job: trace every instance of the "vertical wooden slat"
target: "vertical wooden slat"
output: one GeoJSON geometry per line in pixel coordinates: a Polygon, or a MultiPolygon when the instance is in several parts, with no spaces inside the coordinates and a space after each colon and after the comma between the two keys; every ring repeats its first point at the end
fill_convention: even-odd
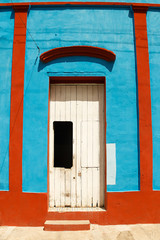
{"type": "MultiPolygon", "coordinates": [[[[61,190],[60,174],[60,169],[58,168],[54,168],[55,176],[54,180],[55,182],[55,203],[56,207],[59,207],[60,205],[60,200],[61,194],[60,196],[61,190]]],[[[60,86],[56,85],[58,86],[55,86],[56,90],[56,110],[55,119],[53,120],[57,121],[61,120],[61,115],[59,110],[60,108],[60,86]]]]}
{"type": "Polygon", "coordinates": [[[82,172],[81,177],[82,181],[81,185],[81,189],[82,195],[81,193],[82,199],[81,198],[82,205],[83,207],[87,206],[87,205],[88,191],[87,193],[88,185],[87,170],[86,168],[88,160],[88,156],[87,152],[88,146],[88,138],[86,134],[88,133],[87,115],[88,111],[88,97],[87,86],[83,86],[82,89],[82,115],[81,132],[81,160],[82,172]]]}
{"type": "MultiPolygon", "coordinates": [[[[71,170],[69,169],[65,169],[65,204],[66,206],[70,206],[71,204],[71,170]]],[[[66,88],[65,102],[66,108],[66,115],[65,117],[66,121],[70,121],[71,119],[71,99],[70,86],[66,86],[65,88],[66,88]]]]}
{"type": "Polygon", "coordinates": [[[81,205],[81,173],[82,175],[81,170],[80,154],[81,146],[81,130],[82,114],[82,86],[77,86],[77,164],[76,179],[77,193],[76,191],[77,200],[77,204],[76,204],[79,208],[81,205]]]}
{"type": "Polygon", "coordinates": [[[93,197],[93,207],[94,207],[98,206],[99,202],[99,188],[100,184],[99,177],[99,162],[100,158],[99,145],[99,122],[97,121],[93,121],[93,138],[92,142],[93,146],[93,160],[92,167],[93,165],[92,173],[93,173],[92,177],[93,187],[92,185],[93,197]]]}
{"type": "Polygon", "coordinates": [[[71,91],[71,119],[73,123],[73,167],[71,169],[71,206],[74,207],[76,206],[76,175],[76,164],[77,160],[76,151],[76,128],[76,110],[77,112],[76,105],[76,86],[72,86],[70,87],[71,91]]]}
{"type": "Polygon", "coordinates": [[[92,117],[93,113],[92,102],[92,86],[89,85],[88,88],[88,160],[87,164],[88,178],[88,190],[87,188],[88,194],[88,206],[92,206],[93,205],[93,201],[92,184],[92,173],[93,169],[92,166],[92,162],[93,154],[92,156],[93,151],[92,146],[92,137],[93,139],[92,132],[93,134],[92,127],[92,117]]]}
{"type": "Polygon", "coordinates": [[[105,133],[104,132],[104,89],[103,85],[99,85],[99,113],[100,131],[100,161],[100,169],[99,180],[100,184],[99,193],[99,197],[100,201],[98,206],[103,206],[104,204],[104,166],[105,168],[104,159],[104,134],[107,134],[105,133]]]}
{"type": "MultiPolygon", "coordinates": [[[[64,168],[60,168],[60,206],[63,207],[65,206],[65,170],[64,168]]],[[[60,110],[59,108],[60,114],[60,121],[65,121],[66,113],[65,114],[66,109],[65,102],[65,86],[60,86],[60,110]]]]}
{"type": "Polygon", "coordinates": [[[81,127],[81,158],[82,174],[81,193],[82,191],[81,197],[82,195],[82,201],[81,199],[82,205],[83,207],[88,206],[88,171],[86,167],[87,166],[88,152],[88,139],[87,135],[88,129],[88,123],[87,121],[83,121],[81,127]]]}
{"type": "Polygon", "coordinates": [[[51,90],[50,99],[50,116],[49,133],[50,131],[49,138],[49,150],[50,148],[49,155],[49,187],[50,194],[49,197],[49,205],[50,207],[54,207],[54,198],[55,200],[54,193],[54,169],[53,164],[54,144],[53,126],[53,119],[55,115],[55,103],[56,105],[55,98],[55,87],[51,86],[50,92],[51,90]]]}
{"type": "Polygon", "coordinates": [[[92,173],[93,173],[92,177],[93,187],[92,185],[93,197],[93,207],[94,207],[98,206],[99,200],[99,193],[98,195],[99,189],[99,184],[100,186],[99,179],[99,162],[100,156],[99,131],[99,97],[98,88],[97,86],[93,86],[93,91],[92,102],[93,112],[92,116],[93,122],[93,130],[92,128],[93,134],[92,142],[93,156],[93,164],[92,162],[93,169],[92,173]]]}

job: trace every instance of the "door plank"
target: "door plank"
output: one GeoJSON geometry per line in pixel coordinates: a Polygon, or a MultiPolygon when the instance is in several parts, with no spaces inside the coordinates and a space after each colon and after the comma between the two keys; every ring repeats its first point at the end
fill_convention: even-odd
{"type": "Polygon", "coordinates": [[[81,188],[81,192],[82,200],[81,198],[82,206],[83,207],[87,207],[88,205],[87,201],[88,197],[88,190],[87,192],[88,186],[88,181],[87,168],[86,168],[88,160],[88,155],[87,151],[88,147],[88,126],[87,122],[88,118],[88,88],[87,86],[83,86],[82,89],[82,114],[81,131],[81,161],[82,173],[81,177],[82,181],[81,188]]]}
{"type": "Polygon", "coordinates": [[[71,169],[71,207],[75,207],[76,205],[76,173],[77,163],[76,146],[76,133],[77,129],[76,122],[76,110],[77,112],[76,103],[76,86],[70,86],[71,96],[71,120],[73,123],[73,167],[71,169]]]}
{"type": "MultiPolygon", "coordinates": [[[[60,189],[60,206],[64,207],[65,205],[65,168],[60,168],[60,186],[61,184],[60,189]]],[[[60,89],[60,109],[59,107],[60,115],[60,119],[61,121],[65,121],[66,112],[65,101],[65,86],[61,86],[60,89]]]]}
{"type": "Polygon", "coordinates": [[[92,182],[93,180],[93,207],[94,207],[98,206],[99,202],[99,193],[98,195],[99,189],[99,183],[100,181],[98,175],[99,177],[99,161],[100,157],[99,140],[99,121],[93,121],[93,138],[92,142],[93,146],[93,177],[92,182]]]}
{"type": "Polygon", "coordinates": [[[92,170],[93,157],[92,153],[93,155],[92,143],[93,137],[92,132],[93,134],[92,127],[93,110],[92,105],[92,86],[88,86],[88,160],[87,164],[88,178],[88,190],[87,188],[88,194],[88,206],[90,206],[91,207],[93,203],[93,198],[92,185],[93,187],[92,180],[92,174],[93,168],[92,170]]]}
{"type": "Polygon", "coordinates": [[[81,167],[81,160],[80,156],[81,152],[81,127],[82,111],[82,90],[83,90],[82,86],[77,86],[77,162],[76,179],[76,186],[77,192],[76,191],[77,200],[77,204],[76,202],[77,207],[80,207],[81,205],[81,174],[82,176],[81,167]]]}
{"type": "MultiPolygon", "coordinates": [[[[54,168],[55,176],[54,180],[55,182],[55,206],[58,207],[60,206],[61,193],[61,189],[60,174],[60,168],[54,168]]],[[[58,86],[55,86],[56,92],[55,97],[56,95],[56,109],[54,121],[59,121],[61,120],[60,105],[61,107],[60,98],[60,86],[56,85],[58,86]]]]}
{"type": "Polygon", "coordinates": [[[50,207],[54,207],[55,202],[54,201],[55,197],[54,196],[54,171],[53,164],[54,144],[54,139],[53,124],[53,120],[55,113],[55,103],[56,105],[55,98],[55,88],[51,87],[50,90],[50,113],[49,130],[49,150],[50,148],[49,153],[49,193],[50,191],[49,198],[49,205],[50,207]]]}
{"type": "MultiPolygon", "coordinates": [[[[65,169],[65,204],[66,206],[70,206],[71,204],[71,170],[69,169],[65,169]]],[[[71,99],[70,86],[65,86],[66,89],[65,102],[66,111],[65,118],[66,121],[70,121],[71,119],[71,99]]]]}
{"type": "Polygon", "coordinates": [[[94,207],[98,206],[99,202],[99,168],[100,152],[100,148],[99,129],[99,95],[98,86],[96,85],[94,86],[93,87],[93,92],[92,99],[93,113],[92,117],[93,121],[93,126],[92,130],[93,134],[92,142],[93,156],[93,160],[92,164],[93,168],[93,174],[92,178],[93,186],[93,207],[94,207]]]}
{"type": "Polygon", "coordinates": [[[104,131],[104,87],[101,85],[99,85],[99,105],[100,111],[99,109],[100,127],[100,169],[99,180],[100,184],[99,195],[100,203],[99,201],[99,206],[103,206],[104,204],[104,180],[105,182],[104,175],[104,166],[105,168],[104,161],[104,134],[107,134],[104,131]]]}

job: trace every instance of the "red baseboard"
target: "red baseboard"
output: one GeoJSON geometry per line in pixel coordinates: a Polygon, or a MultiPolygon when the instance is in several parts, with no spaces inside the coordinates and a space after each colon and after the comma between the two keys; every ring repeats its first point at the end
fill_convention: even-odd
{"type": "Polygon", "coordinates": [[[106,201],[107,210],[99,212],[100,211],[94,212],[89,211],[87,212],[48,212],[48,208],[47,193],[26,193],[16,194],[9,192],[0,192],[0,225],[17,226],[43,226],[46,220],[89,220],[93,224],[107,225],[124,224],[152,223],[160,223],[160,209],[159,205],[160,201],[160,191],[154,191],[148,192],[129,192],[111,193],[107,193],[106,201]]]}
{"type": "Polygon", "coordinates": [[[0,225],[17,226],[42,226],[44,223],[46,218],[47,212],[47,194],[45,193],[28,193],[0,192],[0,225]]]}

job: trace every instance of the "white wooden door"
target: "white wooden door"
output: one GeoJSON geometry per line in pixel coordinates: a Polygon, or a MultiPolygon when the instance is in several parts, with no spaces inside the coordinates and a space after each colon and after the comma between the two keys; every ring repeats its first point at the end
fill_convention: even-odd
{"type": "Polygon", "coordinates": [[[49,153],[49,207],[99,207],[104,205],[104,165],[104,113],[104,86],[101,84],[82,84],[84,85],[76,84],[68,84],[64,85],[60,84],[51,84],[50,103],[50,122],[49,153]],[[54,167],[54,135],[53,122],[56,121],[73,121],[73,167],[69,169],[54,167]]]}

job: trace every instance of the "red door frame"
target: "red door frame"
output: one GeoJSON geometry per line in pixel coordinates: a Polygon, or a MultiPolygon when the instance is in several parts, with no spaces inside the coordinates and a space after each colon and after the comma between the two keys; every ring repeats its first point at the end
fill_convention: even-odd
{"type": "Polygon", "coordinates": [[[52,77],[54,76],[50,77],[49,78],[49,90],[48,109],[48,165],[48,179],[47,183],[48,183],[47,187],[48,197],[48,208],[49,206],[49,129],[50,111],[50,96],[51,84],[72,84],[83,84],[81,83],[90,84],[95,83],[104,85],[104,128],[105,132],[104,141],[104,151],[105,157],[104,155],[105,165],[105,175],[104,200],[104,206],[105,210],[107,210],[106,201],[107,203],[106,194],[107,189],[106,172],[106,165],[107,167],[106,158],[106,78],[103,76],[61,76],[52,77]]]}

